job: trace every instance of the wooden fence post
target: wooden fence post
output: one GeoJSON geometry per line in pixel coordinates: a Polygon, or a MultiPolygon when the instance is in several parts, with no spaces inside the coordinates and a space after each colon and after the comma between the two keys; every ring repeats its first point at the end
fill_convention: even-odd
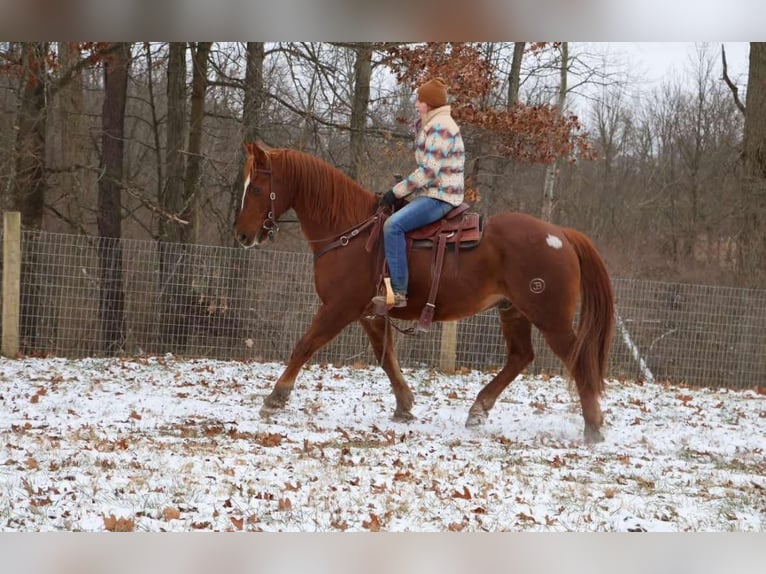
{"type": "Polygon", "coordinates": [[[3,260],[2,295],[3,299],[2,314],[2,355],[13,358],[18,354],[19,344],[20,277],[21,265],[21,239],[20,212],[5,212],[3,218],[3,260]]]}
{"type": "Polygon", "coordinates": [[[455,373],[456,351],[457,327],[457,321],[442,322],[442,328],[440,350],[439,368],[443,373],[455,373]]]}

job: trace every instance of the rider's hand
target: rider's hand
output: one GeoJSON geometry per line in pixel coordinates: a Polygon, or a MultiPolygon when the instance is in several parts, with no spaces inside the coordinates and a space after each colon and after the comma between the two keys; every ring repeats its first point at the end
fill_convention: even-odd
{"type": "Polygon", "coordinates": [[[389,190],[384,193],[380,200],[380,206],[384,207],[393,206],[397,198],[394,194],[393,190],[389,190]]]}

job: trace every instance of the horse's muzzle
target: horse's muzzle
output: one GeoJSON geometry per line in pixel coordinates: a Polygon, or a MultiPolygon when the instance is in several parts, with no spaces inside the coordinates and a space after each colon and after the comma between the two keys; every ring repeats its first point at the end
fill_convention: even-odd
{"type": "Polygon", "coordinates": [[[247,248],[253,247],[259,243],[258,239],[257,234],[251,236],[243,232],[239,232],[235,229],[234,235],[236,240],[242,247],[247,248]]]}

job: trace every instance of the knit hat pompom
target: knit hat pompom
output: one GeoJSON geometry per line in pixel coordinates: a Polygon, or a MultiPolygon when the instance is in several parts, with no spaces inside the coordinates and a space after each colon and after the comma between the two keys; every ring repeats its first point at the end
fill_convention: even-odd
{"type": "Polygon", "coordinates": [[[437,77],[426,82],[419,87],[417,91],[418,96],[418,100],[427,104],[432,108],[437,108],[447,104],[447,86],[442,78],[437,77]]]}

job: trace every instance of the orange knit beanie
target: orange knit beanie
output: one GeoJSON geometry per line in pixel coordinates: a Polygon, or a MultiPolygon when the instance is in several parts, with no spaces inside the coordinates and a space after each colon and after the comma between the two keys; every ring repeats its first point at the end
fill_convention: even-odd
{"type": "Polygon", "coordinates": [[[437,77],[426,82],[419,87],[417,91],[418,96],[418,100],[427,104],[432,108],[437,108],[447,104],[447,87],[443,79],[437,77]]]}

